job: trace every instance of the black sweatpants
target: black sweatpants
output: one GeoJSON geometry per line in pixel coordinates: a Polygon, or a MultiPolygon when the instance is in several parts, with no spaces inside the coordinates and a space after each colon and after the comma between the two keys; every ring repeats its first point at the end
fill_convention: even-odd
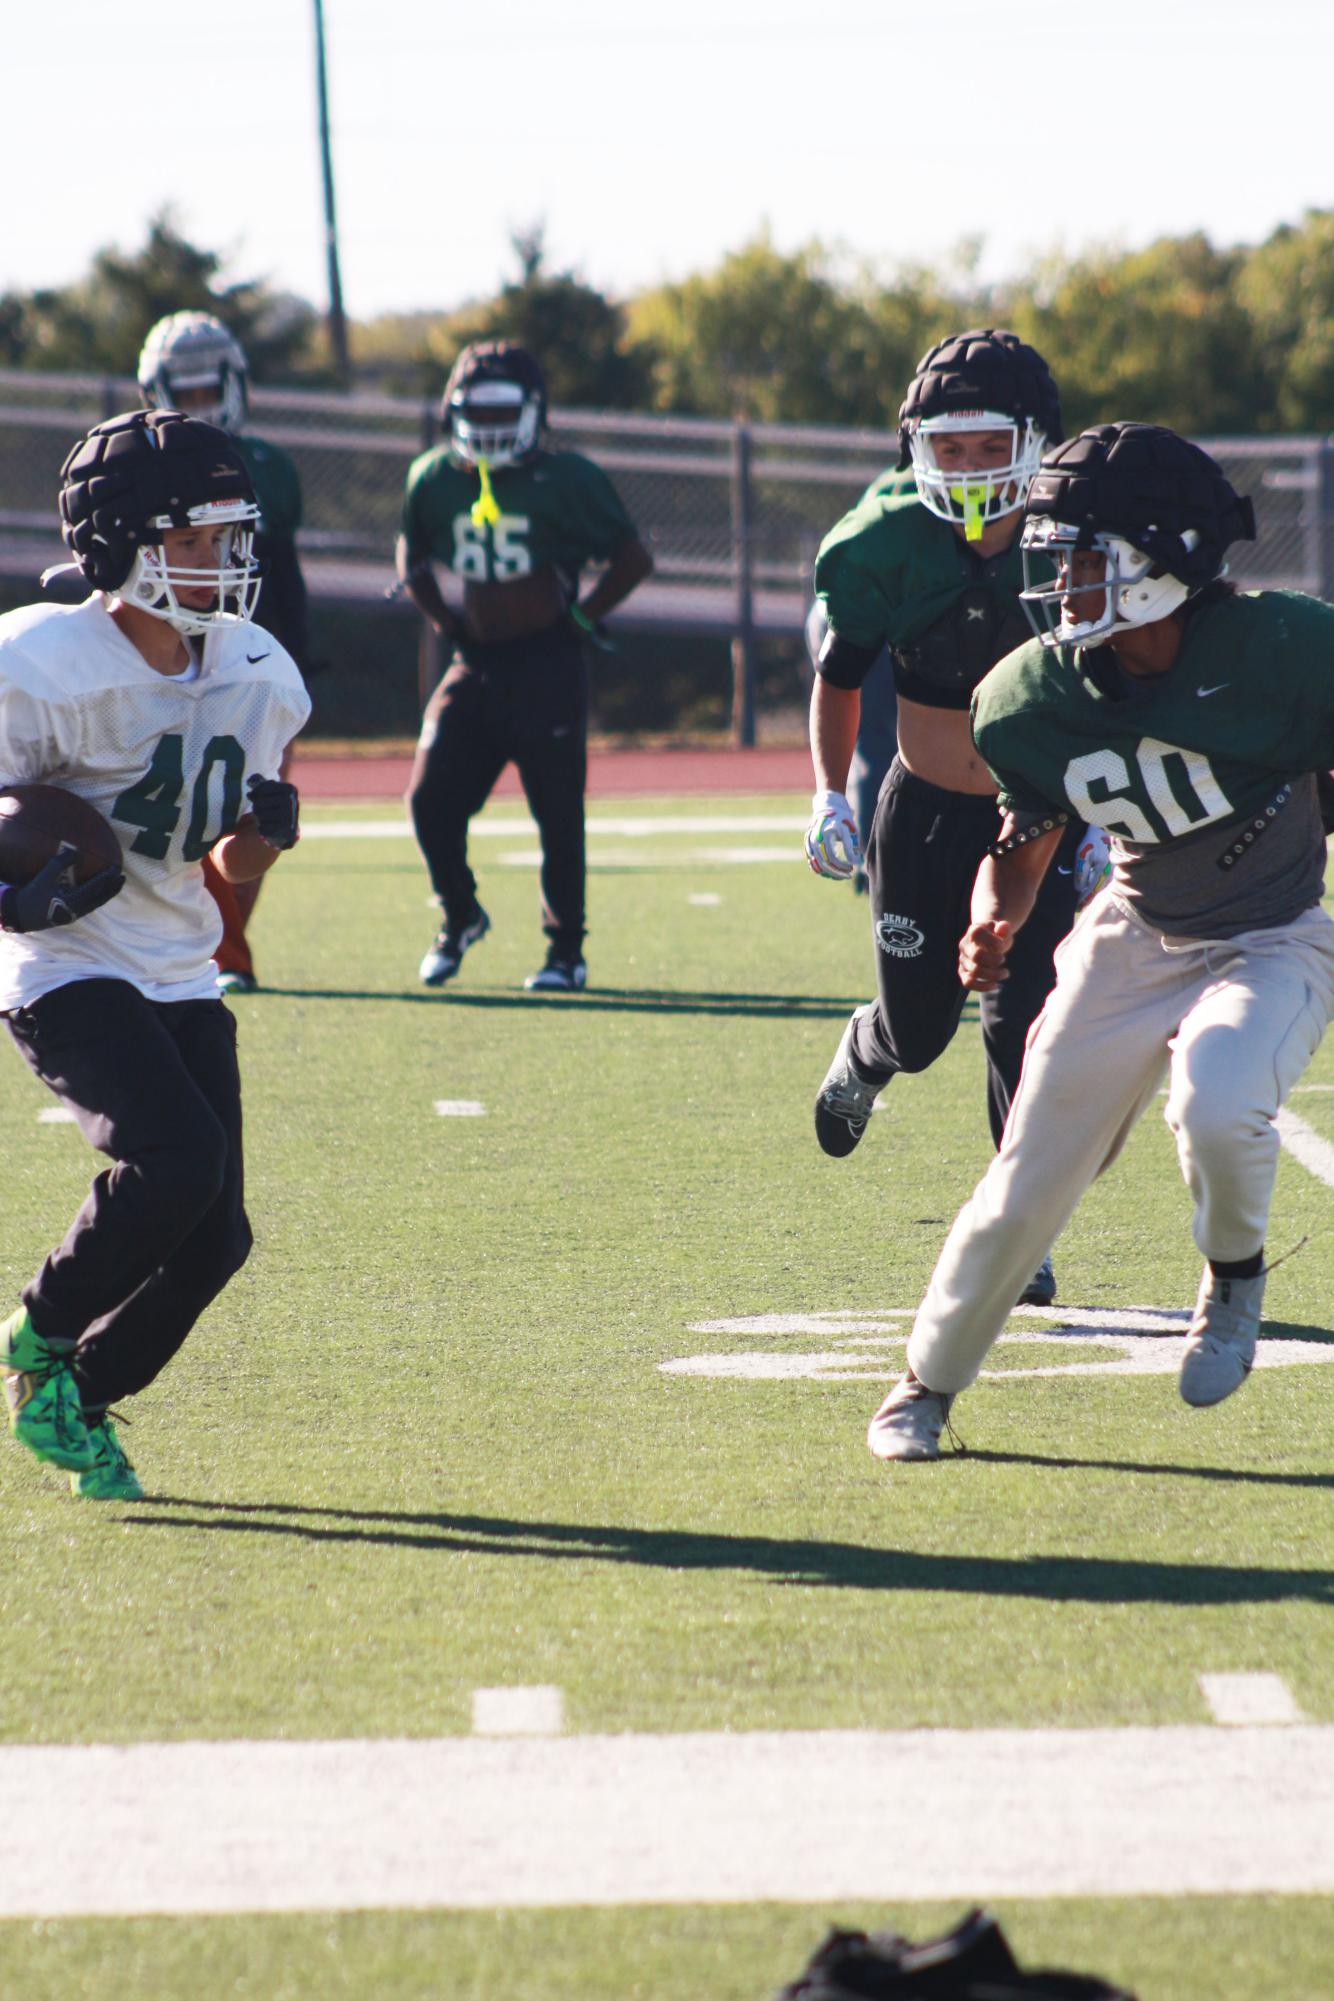
{"type": "MultiPolygon", "coordinates": [[[[1000,831],[1000,818],[995,797],[945,791],[908,772],[896,757],[881,788],[866,854],[878,985],[876,1012],[858,1019],[852,1048],[858,1065],[872,1080],[926,1069],[942,1054],[957,1030],[967,994],[958,977],[958,945],[969,923],[972,888],[981,862],[1000,831]]],[[[1071,825],[1043,882],[1031,915],[1018,934],[1006,963],[1010,977],[995,991],[979,997],[986,1064],[988,1117],[993,1143],[998,1145],[1020,1076],[1027,1033],[1054,982],[1053,952],[1074,921],[1073,858],[1082,828],[1071,825]]]]}
{"type": "Polygon", "coordinates": [[[585,845],[584,794],[586,777],[587,679],[582,647],[564,622],[530,638],[485,647],[469,641],[447,670],[426,709],[407,798],[416,834],[449,930],[459,931],[477,914],[476,880],[467,862],[467,826],[486,801],[506,764],[513,760],[540,834],[542,919],[545,934],[559,955],[578,958],[585,933],[585,845]]]}
{"type": "Polygon", "coordinates": [[[241,1097],[234,1018],[220,1000],[153,1003],[123,980],[95,979],[67,984],[6,1015],[10,1033],[33,1070],[74,1114],[88,1141],[114,1163],[98,1175],[62,1244],[50,1254],[22,1296],[36,1331],[59,1350],[68,1350],[87,1416],[151,1383],[181,1345],[198,1317],[245,1261],[253,1240],[244,1207],[241,1097]]]}

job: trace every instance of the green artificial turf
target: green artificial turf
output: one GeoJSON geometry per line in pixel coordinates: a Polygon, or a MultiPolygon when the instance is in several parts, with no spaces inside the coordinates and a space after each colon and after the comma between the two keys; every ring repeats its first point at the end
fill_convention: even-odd
{"type": "MultiPolygon", "coordinates": [[[[1204,1723],[1201,1672],[1261,1668],[1283,1676],[1309,1720],[1334,1721],[1329,1423],[1334,1367],[1267,1369],[1217,1412],[1187,1411],[1170,1375],[1005,1377],[1064,1359],[1060,1340],[995,1353],[997,1370],[955,1407],[967,1454],[926,1466],[877,1466],[863,1436],[902,1348],[863,1348],[850,1376],[753,1381],[662,1372],[692,1355],[828,1350],[830,1332],[696,1331],[693,1323],[912,1310],[951,1219],[989,1158],[980,1036],[970,1020],[930,1074],[896,1081],[852,1160],[827,1161],[811,1133],[811,1102],[851,1007],[870,992],[868,905],[804,869],[798,833],[681,830],[593,836],[587,995],[546,999],[520,990],[542,955],[534,869],[501,858],[532,851],[531,834],[476,841],[474,856],[493,930],[439,994],[415,983],[436,920],[409,840],[307,839],[267,882],[252,931],[264,992],[232,1003],[240,1025],[254,1256],[158,1383],[133,1403],[124,1439],[151,1499],[139,1507],[78,1505],[15,1447],[0,1446],[0,1501],[8,1529],[0,1738],[11,1743],[462,1734],[477,1686],[556,1683],[573,1732],[1204,1723]],[[482,1117],[440,1117],[437,1101],[479,1100],[482,1117]],[[717,858],[788,845],[791,861],[717,858]]],[[[111,1964],[127,1993],[295,1995],[762,1996],[792,1975],[821,1932],[822,1912],[761,1908],[8,1925],[0,1941],[32,1955],[25,1999],[93,1992],[91,1968],[111,1964]],[[547,1968],[537,1985],[505,1987],[510,1954],[547,1968]]],[[[1312,1996],[1325,1907],[1299,1898],[1013,1906],[1022,1952],[1143,1981],[1146,1996],[1312,1996]],[[1267,1957],[1292,1954],[1288,1986],[1264,1985],[1267,1957]]],[[[1170,1135],[1152,1111],[1055,1249],[1062,1305],[1188,1307],[1199,1272],[1170,1135]]],[[[47,1098],[14,1055],[0,1066],[9,1201],[0,1275],[13,1296],[78,1206],[94,1163],[76,1128],[37,1123],[47,1098]]],[[[1284,1155],[1270,1248],[1311,1240],[1271,1281],[1269,1332],[1321,1334],[1334,1275],[1329,1188],[1284,1155]]],[[[597,816],[803,815],[800,799],[608,804],[597,816]]],[[[1334,1096],[1308,1093],[1293,1108],[1334,1141],[1334,1096]]],[[[310,819],[384,819],[397,809],[346,808],[310,819]]],[[[1328,1048],[1305,1081],[1334,1086],[1328,1048]]]]}

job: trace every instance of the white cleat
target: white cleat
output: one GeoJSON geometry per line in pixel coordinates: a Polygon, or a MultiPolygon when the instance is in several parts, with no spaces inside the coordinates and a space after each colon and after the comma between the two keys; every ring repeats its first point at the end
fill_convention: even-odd
{"type": "Polygon", "coordinates": [[[912,1460],[933,1459],[939,1456],[941,1432],[947,1425],[953,1396],[934,1392],[911,1376],[905,1374],[890,1392],[871,1421],[866,1438],[871,1454],[880,1460],[912,1460]]]}
{"type": "Polygon", "coordinates": [[[1179,1383],[1181,1397],[1192,1407],[1207,1407],[1223,1401],[1243,1384],[1252,1367],[1260,1325],[1267,1272],[1245,1279],[1218,1277],[1206,1265],[1192,1322],[1188,1330],[1179,1383]]]}

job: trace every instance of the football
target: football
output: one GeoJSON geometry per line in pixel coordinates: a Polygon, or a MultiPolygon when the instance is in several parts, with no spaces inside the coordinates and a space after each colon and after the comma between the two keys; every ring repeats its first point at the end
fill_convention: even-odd
{"type": "Polygon", "coordinates": [[[78,850],[74,870],[75,881],[82,883],[109,867],[122,865],[122,850],[114,829],[95,806],[60,786],[42,783],[19,784],[0,791],[0,881],[20,886],[29,882],[66,842],[78,850]]]}

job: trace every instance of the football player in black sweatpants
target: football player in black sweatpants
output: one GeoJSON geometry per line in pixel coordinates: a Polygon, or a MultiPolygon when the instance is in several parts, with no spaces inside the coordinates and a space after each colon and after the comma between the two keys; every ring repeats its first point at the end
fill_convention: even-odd
{"type": "Polygon", "coordinates": [[[441,407],[447,441],[415,460],[408,473],[398,560],[400,574],[419,609],[455,647],[455,656],[426,710],[408,797],[414,826],[445,921],[419,968],[423,984],[439,987],[457,974],[464,953],[490,929],[467,858],[467,830],[508,762],[515,762],[542,840],[542,919],[548,947],[545,964],[524,981],[528,989],[574,993],[586,984],[584,806],[588,698],[582,640],[599,637],[601,621],[652,571],[652,561],[606,474],[579,453],[543,449],[546,397],[540,370],[528,352],[505,341],[467,347],[451,372],[441,407]],[[431,566],[439,561],[464,585],[461,613],[447,606],[431,566]],[[579,599],[580,572],[591,561],[607,566],[586,596],[579,599]]]}
{"type": "MultiPolygon", "coordinates": [[[[815,1132],[825,1153],[843,1158],[858,1145],[877,1097],[896,1074],[925,1070],[944,1051],[958,1027],[966,997],[956,966],[974,879],[1000,826],[995,783],[972,744],[968,711],[973,689],[995,663],[1027,637],[1018,538],[1024,501],[1046,443],[1061,438],[1058,392],[1043,359],[1010,332],[981,328],[939,343],[923,358],[901,411],[902,465],[912,464],[916,493],[871,490],[824,540],[814,580],[829,622],[811,701],[811,740],[817,787],[805,851],[816,873],[846,879],[862,862],[856,826],[845,792],[860,710],[860,687],[883,645],[890,652],[898,701],[898,752],[880,791],[866,853],[878,997],[853,1013],[816,1099],[815,1132]]],[[[1053,868],[1000,991],[985,997],[982,1013],[991,1136],[998,1145],[1022,1066],[1025,1037],[1055,977],[1051,953],[1074,919],[1074,829],[1062,872],[1053,868]]],[[[1056,1290],[1049,1258],[1022,1291],[1025,1302],[1050,1304],[1056,1290]]]]}

